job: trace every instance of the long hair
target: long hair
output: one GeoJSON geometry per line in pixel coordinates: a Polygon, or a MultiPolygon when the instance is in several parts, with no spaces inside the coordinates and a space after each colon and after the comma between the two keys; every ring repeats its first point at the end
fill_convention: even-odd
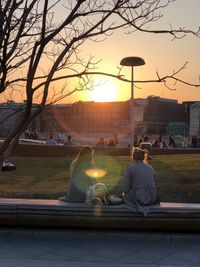
{"type": "Polygon", "coordinates": [[[78,161],[76,162],[83,161],[92,162],[93,158],[93,154],[94,152],[93,148],[87,145],[84,145],[80,150],[75,160],[78,161]]]}
{"type": "Polygon", "coordinates": [[[87,145],[84,145],[80,150],[77,156],[73,162],[74,162],[74,167],[73,174],[81,164],[82,163],[92,163],[93,161],[93,155],[94,151],[93,148],[87,145]]]}

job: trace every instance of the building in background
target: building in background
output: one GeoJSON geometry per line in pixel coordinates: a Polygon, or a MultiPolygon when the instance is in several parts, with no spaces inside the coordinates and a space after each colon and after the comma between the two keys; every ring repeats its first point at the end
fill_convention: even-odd
{"type": "Polygon", "coordinates": [[[85,102],[80,101],[72,104],[53,105],[46,108],[41,115],[41,124],[42,128],[40,130],[43,132],[57,132],[71,134],[79,133],[83,134],[106,133],[110,133],[127,132],[129,125],[129,101],[125,102],[85,102]]]}
{"type": "Polygon", "coordinates": [[[140,126],[140,131],[149,135],[156,134],[167,134],[168,132],[168,125],[170,122],[172,124],[179,123],[177,124],[186,123],[185,119],[184,106],[184,105],[177,102],[177,100],[171,99],[162,98],[155,96],[150,96],[147,98],[148,102],[144,111],[143,120],[140,126]]]}
{"type": "MultiPolygon", "coordinates": [[[[62,140],[68,135],[82,134],[96,134],[109,135],[120,134],[124,136],[129,135],[130,131],[130,101],[118,102],[86,102],[80,101],[70,104],[58,104],[47,106],[43,112],[35,119],[31,123],[26,129],[30,131],[37,131],[42,139],[47,139],[51,133],[62,140]]],[[[185,136],[188,132],[187,119],[185,111],[185,104],[178,103],[177,100],[151,96],[145,99],[140,98],[135,99],[134,108],[134,116],[135,134],[139,135],[166,134],[170,132],[177,133],[185,136]]],[[[15,127],[17,121],[21,118],[23,113],[24,103],[18,103],[12,102],[4,104],[0,104],[1,119],[6,116],[12,113],[14,114],[1,125],[1,131],[4,136],[15,127]]],[[[35,104],[33,108],[38,107],[35,104]]]]}
{"type": "MultiPolygon", "coordinates": [[[[21,103],[17,103],[13,101],[8,101],[5,103],[1,103],[0,106],[0,137],[6,137],[17,125],[22,118],[25,106],[25,102],[21,103]]],[[[30,132],[32,131],[36,131],[41,128],[40,125],[40,118],[39,116],[33,120],[28,126],[27,128],[30,132]]],[[[34,104],[33,109],[36,108],[37,105],[35,105],[34,104]]]]}
{"type": "Polygon", "coordinates": [[[0,136],[3,137],[7,136],[16,126],[18,121],[21,119],[22,113],[22,107],[23,109],[22,103],[16,103],[13,101],[8,101],[8,102],[0,104],[0,136]]]}
{"type": "Polygon", "coordinates": [[[190,105],[190,135],[196,136],[200,136],[200,102],[196,102],[190,105]]]}
{"type": "MultiPolygon", "coordinates": [[[[84,102],[80,101],[72,104],[55,105],[47,107],[41,115],[41,127],[40,131],[45,132],[57,132],[71,134],[75,133],[90,134],[100,133],[104,134],[108,133],[112,134],[116,133],[126,135],[128,135],[130,131],[130,101],[120,102],[84,102]]],[[[134,116],[135,134],[143,135],[144,134],[162,134],[167,133],[167,127],[169,123],[176,122],[180,124],[185,122],[184,105],[179,103],[175,100],[151,96],[146,99],[135,99],[134,109],[134,116]]]]}
{"type": "Polygon", "coordinates": [[[183,122],[169,122],[169,124],[167,126],[167,133],[168,135],[172,135],[173,137],[173,135],[188,136],[189,134],[189,125],[187,123],[183,122]]]}

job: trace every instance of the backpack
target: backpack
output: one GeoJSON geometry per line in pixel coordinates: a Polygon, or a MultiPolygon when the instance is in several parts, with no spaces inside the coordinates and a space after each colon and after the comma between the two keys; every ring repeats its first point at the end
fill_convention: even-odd
{"type": "Polygon", "coordinates": [[[95,184],[90,186],[88,189],[86,196],[86,204],[93,205],[103,205],[108,204],[107,201],[108,190],[105,184],[103,183],[97,183],[95,184]]]}
{"type": "Polygon", "coordinates": [[[89,187],[86,196],[86,202],[84,203],[91,205],[118,205],[123,203],[123,201],[121,197],[113,195],[109,195],[107,186],[103,183],[97,183],[89,187]]]}

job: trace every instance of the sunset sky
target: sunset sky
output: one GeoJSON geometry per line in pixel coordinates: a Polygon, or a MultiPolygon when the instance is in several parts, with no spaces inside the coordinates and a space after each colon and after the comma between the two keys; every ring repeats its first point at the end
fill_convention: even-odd
{"type": "MultiPolygon", "coordinates": [[[[94,56],[98,59],[103,59],[99,65],[99,71],[106,71],[117,74],[120,61],[123,57],[132,56],[138,56],[144,58],[146,65],[135,68],[135,80],[156,79],[156,69],[161,76],[171,73],[181,67],[187,61],[189,62],[186,69],[182,71],[179,77],[193,83],[199,83],[200,71],[200,38],[189,35],[182,39],[172,41],[172,37],[168,35],[159,35],[136,32],[129,35],[123,33],[123,31],[118,31],[101,43],[87,42],[82,49],[82,53],[85,57],[94,56]]],[[[200,23],[199,18],[200,4],[199,0],[178,0],[163,10],[164,16],[162,19],[151,26],[153,28],[165,28],[169,29],[171,24],[174,28],[183,27],[197,30],[200,23]]],[[[71,102],[79,100],[112,101],[124,101],[130,98],[130,84],[99,76],[95,77],[96,83],[104,83],[92,92],[77,93],[67,100],[71,102]]],[[[146,97],[149,95],[156,95],[163,97],[177,99],[179,102],[189,100],[193,100],[200,101],[200,88],[189,87],[182,84],[170,85],[177,90],[172,92],[161,84],[137,84],[138,88],[135,89],[135,97],[146,97]]],[[[126,78],[130,78],[131,73],[129,67],[124,67],[123,72],[126,78]]]]}
{"type": "MultiPolygon", "coordinates": [[[[156,71],[158,71],[160,77],[171,74],[179,69],[188,61],[187,68],[180,73],[178,77],[188,82],[196,84],[200,84],[200,39],[190,34],[183,38],[172,40],[172,36],[168,34],[154,34],[138,32],[127,34],[122,28],[106,38],[102,37],[103,42],[94,42],[87,40],[83,45],[79,47],[81,57],[87,61],[92,56],[95,60],[100,62],[96,71],[111,73],[117,75],[119,70],[121,58],[132,56],[142,57],[145,61],[145,65],[139,67],[135,67],[134,74],[135,80],[152,80],[157,79],[156,71]]],[[[160,10],[163,14],[162,18],[156,22],[149,24],[147,28],[157,30],[186,28],[197,32],[200,23],[199,17],[200,7],[200,0],[176,0],[164,9],[160,10]]],[[[93,90],[76,93],[61,102],[66,103],[78,101],[125,101],[129,99],[131,94],[131,84],[112,78],[108,78],[104,76],[97,75],[93,77],[95,86],[93,90]]],[[[193,100],[200,101],[200,87],[192,87],[179,83],[175,84],[169,83],[170,88],[177,89],[174,91],[170,90],[160,83],[136,83],[134,94],[135,98],[145,98],[150,95],[154,95],[162,97],[176,99],[180,102],[193,100]]],[[[55,23],[60,23],[65,16],[67,10],[63,7],[65,0],[56,8],[55,19],[55,23]]],[[[121,73],[127,79],[131,79],[131,67],[124,67],[121,73]]],[[[13,100],[17,101],[21,101],[26,98],[17,92],[14,92],[13,100]]],[[[48,60],[43,57],[41,61],[40,70],[46,65],[46,69],[49,69],[48,60]]],[[[60,81],[53,85],[56,89],[60,90],[66,82],[64,80],[62,85],[60,81]]],[[[16,77],[22,73],[22,69],[15,72],[16,77]]],[[[70,90],[73,90],[75,85],[72,82],[69,86],[70,90]]],[[[0,103],[6,99],[0,96],[0,103]]],[[[66,70],[64,70],[62,75],[66,74],[66,70]]],[[[6,96],[10,96],[8,92],[6,96]]]]}

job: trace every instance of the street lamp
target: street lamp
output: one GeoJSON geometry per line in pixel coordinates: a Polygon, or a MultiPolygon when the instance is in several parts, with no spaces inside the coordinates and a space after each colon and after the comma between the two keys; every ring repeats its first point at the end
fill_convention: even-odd
{"type": "Polygon", "coordinates": [[[130,148],[132,151],[132,147],[134,146],[134,66],[140,66],[145,64],[145,60],[139,57],[131,56],[133,57],[126,57],[121,60],[120,63],[123,66],[131,66],[131,91],[130,108],[130,148]]]}

